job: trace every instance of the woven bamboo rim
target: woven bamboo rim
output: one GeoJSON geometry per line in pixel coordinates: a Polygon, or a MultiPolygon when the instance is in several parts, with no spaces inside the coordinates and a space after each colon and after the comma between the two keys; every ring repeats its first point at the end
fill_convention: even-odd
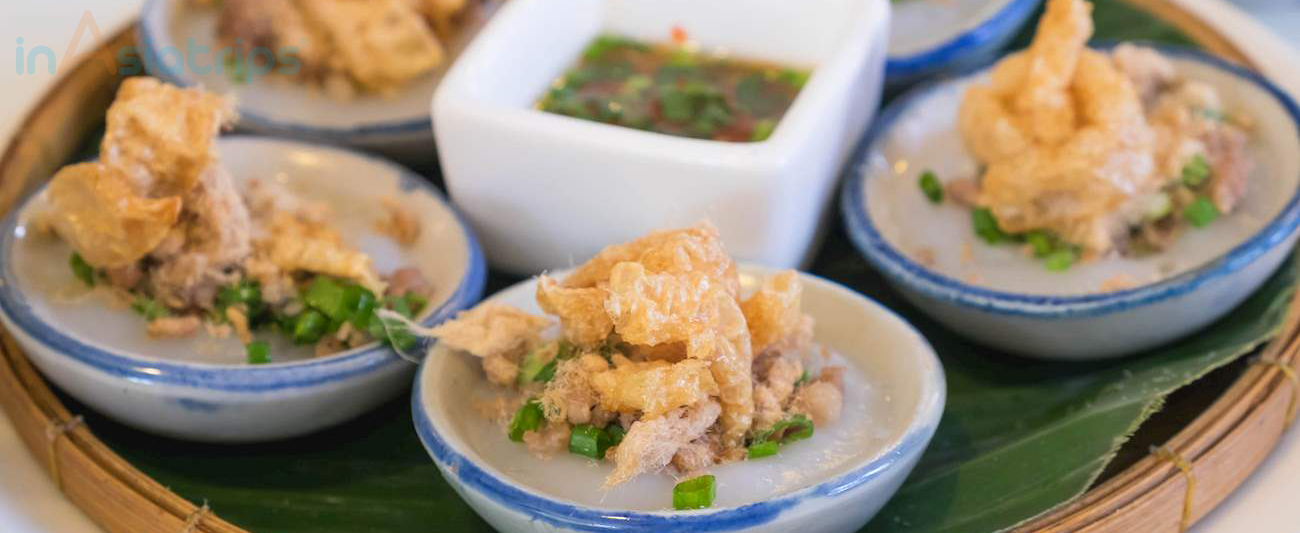
{"type": "MultiPolygon", "coordinates": [[[[1180,531],[1209,512],[1237,487],[1271,451],[1290,422],[1300,388],[1293,369],[1300,352],[1300,290],[1278,335],[1256,356],[1265,363],[1250,366],[1214,404],[1152,454],[1068,504],[1015,529],[1022,532],[1122,531],[1159,533],[1180,531]]],[[[108,448],[59,401],[7,331],[0,330],[0,404],[36,461],[43,466],[70,500],[106,531],[116,533],[183,532],[240,533],[245,531],[219,518],[219,509],[196,506],[145,475],[108,448]]],[[[134,32],[129,29],[112,37],[59,81],[27,117],[0,161],[0,214],[8,211],[22,195],[44,181],[75,154],[78,142],[99,125],[120,80],[106,65],[116,65],[113,51],[136,44],[134,32]]],[[[1127,0],[1170,22],[1213,53],[1249,65],[1249,58],[1224,36],[1168,0],[1127,0]]]]}

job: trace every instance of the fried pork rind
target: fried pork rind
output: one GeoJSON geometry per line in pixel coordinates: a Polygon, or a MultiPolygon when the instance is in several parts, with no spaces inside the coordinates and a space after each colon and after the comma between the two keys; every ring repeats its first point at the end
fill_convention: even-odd
{"type": "Polygon", "coordinates": [[[101,145],[100,162],[119,169],[131,179],[137,193],[153,197],[185,195],[199,183],[201,175],[218,162],[214,143],[220,131],[234,120],[235,114],[229,102],[222,97],[196,89],[179,88],[149,77],[135,77],[124,81],[107,113],[105,135],[101,145]]]}
{"type": "Polygon", "coordinates": [[[710,401],[690,407],[679,408],[657,418],[643,418],[631,425],[621,443],[613,452],[615,470],[605,479],[604,488],[609,489],[630,479],[641,473],[659,470],[668,464],[680,448],[702,436],[717,420],[722,409],[717,402],[710,401]]]}
{"type": "Polygon", "coordinates": [[[522,347],[536,343],[542,331],[551,324],[548,319],[525,312],[513,306],[492,302],[484,302],[470,310],[459,313],[455,318],[430,329],[429,334],[448,346],[482,358],[514,351],[522,347]]]}
{"type": "Polygon", "coordinates": [[[1114,245],[1114,237],[1125,230],[1139,200],[1159,189],[1153,153],[1153,135],[1145,120],[1141,99],[1134,85],[1105,54],[1086,49],[1086,42],[1092,32],[1091,5],[1081,0],[1051,0],[1030,49],[1003,60],[994,70],[992,84],[974,87],[965,94],[958,124],[969,149],[986,167],[978,203],[992,210],[1003,230],[1014,233],[1048,228],[1068,242],[1079,244],[1092,253],[1106,253],[1114,245]]]}
{"type": "Polygon", "coordinates": [[[578,268],[563,281],[563,286],[576,288],[595,287],[609,279],[613,268],[620,262],[640,262],[649,272],[659,274],[677,274],[700,273],[723,285],[733,296],[739,293],[739,280],[734,260],[727,254],[717,230],[711,223],[703,222],[692,227],[678,230],[653,232],[630,243],[609,246],[578,268]]]}
{"type": "Polygon", "coordinates": [[[178,219],[183,204],[180,197],[150,198],[142,197],[134,191],[125,173],[99,163],[83,163],[64,167],[55,175],[48,189],[48,196],[53,208],[50,220],[57,233],[91,265],[101,268],[127,267],[148,254],[165,238],[178,219]]]}
{"type": "Polygon", "coordinates": [[[312,0],[299,3],[305,16],[332,42],[338,60],[355,82],[372,91],[390,92],[406,82],[430,71],[444,60],[444,49],[411,4],[405,0],[312,0]]]}
{"type": "Polygon", "coordinates": [[[563,287],[547,275],[541,275],[538,280],[536,295],[537,302],[544,312],[559,317],[567,339],[578,346],[593,347],[604,343],[613,329],[613,323],[605,309],[605,302],[608,291],[599,287],[576,288],[563,287]]]}
{"type": "Polygon", "coordinates": [[[754,353],[761,353],[781,342],[799,333],[804,316],[801,306],[802,286],[799,282],[797,273],[793,271],[785,271],[766,278],[759,290],[741,304],[749,330],[754,353]]]}
{"type": "Polygon", "coordinates": [[[591,378],[594,374],[608,370],[609,366],[604,358],[595,354],[585,354],[576,358],[559,362],[553,378],[547,384],[541,398],[541,402],[546,418],[553,422],[567,421],[572,424],[583,424],[592,422],[592,411],[598,402],[597,395],[591,384],[591,378]]]}
{"type": "Polygon", "coordinates": [[[288,272],[303,271],[334,276],[353,280],[377,294],[385,293],[385,284],[374,269],[371,257],[346,245],[338,234],[327,225],[309,220],[290,212],[280,212],[273,215],[266,228],[265,236],[256,243],[259,252],[282,270],[288,272]]]}
{"type": "Polygon", "coordinates": [[[626,262],[613,266],[609,280],[610,295],[605,308],[614,321],[615,330],[625,342],[642,345],[654,345],[685,341],[688,357],[710,362],[710,370],[720,389],[724,443],[730,447],[738,446],[752,423],[753,406],[751,373],[752,351],[744,315],[734,297],[727,287],[706,273],[697,271],[686,274],[649,274],[642,264],[626,262]]]}
{"type": "Polygon", "coordinates": [[[673,364],[662,361],[633,362],[620,355],[614,355],[614,369],[593,374],[590,381],[604,410],[618,412],[641,411],[645,417],[657,417],[671,410],[708,400],[710,396],[718,395],[718,387],[710,372],[708,362],[696,359],[689,359],[673,364]]]}

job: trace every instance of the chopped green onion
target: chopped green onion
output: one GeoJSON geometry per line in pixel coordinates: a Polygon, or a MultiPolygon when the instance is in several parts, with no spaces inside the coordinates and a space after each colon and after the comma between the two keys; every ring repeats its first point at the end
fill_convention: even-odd
{"type": "Polygon", "coordinates": [[[243,306],[250,317],[259,311],[261,304],[260,284],[254,280],[243,279],[233,285],[221,287],[217,293],[216,301],[219,313],[224,317],[224,309],[228,307],[243,306]]]}
{"type": "Polygon", "coordinates": [[[389,296],[384,298],[383,302],[385,307],[399,314],[408,319],[413,318],[414,314],[408,301],[404,297],[389,296]]]}
{"type": "Polygon", "coordinates": [[[357,302],[352,311],[350,321],[356,328],[369,331],[369,327],[375,316],[374,311],[377,305],[376,298],[372,292],[358,286],[360,291],[357,297],[357,302]]]}
{"type": "Polygon", "coordinates": [[[294,322],[292,337],[294,342],[298,344],[311,344],[317,342],[326,332],[329,325],[329,319],[321,312],[315,309],[307,309],[298,315],[294,322]]]}
{"type": "Polygon", "coordinates": [[[783,433],[781,440],[781,444],[786,444],[811,437],[814,431],[813,423],[807,416],[800,414],[796,414],[773,426],[774,434],[778,431],[783,433]]]}
{"type": "Polygon", "coordinates": [[[1211,169],[1202,154],[1197,154],[1182,168],[1182,182],[1188,186],[1195,188],[1201,186],[1211,175],[1211,169]]]}
{"type": "Polygon", "coordinates": [[[247,359],[248,363],[254,365],[265,364],[270,362],[269,351],[269,345],[264,341],[253,341],[246,346],[247,359]]]}
{"type": "Polygon", "coordinates": [[[800,378],[795,382],[794,387],[800,387],[805,385],[811,381],[811,376],[808,370],[804,369],[802,373],[800,378]]]}
{"type": "Polygon", "coordinates": [[[685,122],[693,116],[691,102],[689,97],[685,92],[675,89],[670,89],[664,91],[660,99],[660,110],[665,119],[676,122],[685,122]]]}
{"type": "Polygon", "coordinates": [[[303,301],[309,306],[319,311],[334,320],[338,321],[347,319],[358,304],[356,300],[349,301],[349,298],[360,298],[359,290],[351,293],[342,285],[333,279],[325,276],[317,276],[303,293],[303,301]]]}
{"type": "Polygon", "coordinates": [[[1212,201],[1205,197],[1198,197],[1184,209],[1183,216],[1194,226],[1199,228],[1206,226],[1218,218],[1220,214],[1217,208],[1212,201]]]}
{"type": "Polygon", "coordinates": [[[606,451],[611,444],[610,435],[604,430],[589,424],[581,424],[572,426],[569,447],[569,452],[595,459],[603,459],[606,451]]]}
{"type": "Polygon", "coordinates": [[[774,455],[779,451],[780,443],[773,441],[764,441],[748,446],[747,459],[756,459],[774,455]]]}
{"type": "Polygon", "coordinates": [[[1034,230],[1025,234],[1026,241],[1032,250],[1035,256],[1041,258],[1046,257],[1052,253],[1056,248],[1056,241],[1051,234],[1043,230],[1034,230]]]}
{"type": "Polygon", "coordinates": [[[1071,247],[1068,247],[1055,250],[1046,257],[1044,263],[1047,270],[1057,272],[1064,271],[1070,268],[1078,258],[1077,252],[1071,247]]]}
{"type": "Polygon", "coordinates": [[[751,141],[756,142],[765,140],[771,136],[776,126],[776,122],[772,119],[765,118],[755,122],[751,136],[751,141]]]}
{"type": "Polygon", "coordinates": [[[139,296],[131,303],[131,308],[136,312],[146,318],[146,320],[151,321],[164,317],[170,316],[170,310],[165,306],[153,299],[143,296],[139,296]]]}
{"type": "Polygon", "coordinates": [[[704,475],[676,484],[672,492],[674,509],[681,510],[700,509],[710,507],[716,497],[715,475],[704,475]]]}
{"type": "Polygon", "coordinates": [[[95,268],[88,264],[78,253],[74,252],[70,257],[69,264],[73,272],[75,277],[90,287],[95,286],[95,268]]]}
{"type": "Polygon", "coordinates": [[[517,411],[512,420],[509,427],[509,439],[515,442],[522,442],[523,434],[528,431],[536,431],[540,426],[544,417],[540,402],[534,399],[527,402],[517,411]]]}
{"type": "Polygon", "coordinates": [[[944,191],[942,186],[935,173],[930,170],[923,171],[918,179],[919,186],[924,194],[932,203],[937,204],[942,203],[944,191]]]}
{"type": "Polygon", "coordinates": [[[997,244],[1009,240],[1011,237],[1001,230],[996,219],[990,210],[986,208],[980,208],[972,211],[972,221],[975,233],[989,244],[997,244]]]}
{"type": "Polygon", "coordinates": [[[1143,217],[1148,221],[1153,221],[1161,219],[1168,215],[1172,211],[1173,203],[1171,196],[1168,193],[1162,192],[1151,197],[1143,217]]]}
{"type": "Polygon", "coordinates": [[[519,371],[517,375],[517,384],[522,385],[536,381],[544,382],[549,380],[554,374],[556,363],[555,359],[543,360],[541,353],[550,348],[547,346],[542,346],[526,354],[519,367],[519,371]],[[549,376],[542,376],[543,373],[549,369],[549,376]]]}
{"type": "Polygon", "coordinates": [[[796,414],[774,424],[771,428],[759,433],[752,439],[749,449],[749,458],[757,458],[769,456],[775,454],[779,446],[808,438],[814,434],[814,423],[806,416],[802,414],[796,414]]]}
{"type": "Polygon", "coordinates": [[[403,297],[413,316],[420,313],[428,303],[428,299],[420,295],[413,292],[409,292],[403,297]]]}
{"type": "Polygon", "coordinates": [[[609,446],[611,447],[619,445],[623,439],[627,431],[620,425],[616,424],[610,424],[604,429],[609,436],[609,446]]]}

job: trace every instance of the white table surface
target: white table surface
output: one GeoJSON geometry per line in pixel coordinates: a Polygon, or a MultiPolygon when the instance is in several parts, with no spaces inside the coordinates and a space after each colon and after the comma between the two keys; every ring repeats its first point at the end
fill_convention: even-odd
{"type": "MultiPolygon", "coordinates": [[[[6,0],[0,10],[0,112],[0,145],[6,144],[17,129],[27,108],[58,79],[46,73],[42,59],[36,74],[16,74],[13,51],[20,38],[26,50],[42,45],[52,48],[61,61],[66,59],[67,50],[86,11],[90,13],[103,36],[110,36],[133,18],[143,0],[80,0],[72,4],[63,0],[6,0]]],[[[1295,503],[1300,490],[1300,433],[1293,430],[1239,490],[1195,527],[1195,532],[1242,532],[1263,533],[1300,531],[1300,506],[1295,503]]],[[[64,499],[24,447],[6,418],[0,415],[0,533],[93,533],[101,531],[80,512],[64,499]]],[[[1293,94],[1300,95],[1300,57],[1286,40],[1300,46],[1300,0],[1236,0],[1257,19],[1221,0],[1175,0],[1234,38],[1239,46],[1258,57],[1263,70],[1293,94]]],[[[77,52],[89,51],[98,44],[89,30],[84,33],[77,52]]]]}

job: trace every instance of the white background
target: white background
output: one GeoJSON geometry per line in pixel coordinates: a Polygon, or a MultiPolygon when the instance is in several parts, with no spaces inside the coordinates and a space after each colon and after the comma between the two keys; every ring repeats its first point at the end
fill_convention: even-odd
{"type": "MultiPolygon", "coordinates": [[[[35,74],[17,74],[14,53],[20,37],[26,50],[42,45],[50,47],[61,61],[66,59],[67,50],[84,12],[90,11],[103,37],[109,37],[134,18],[143,0],[5,0],[0,12],[0,146],[17,133],[24,112],[58,79],[46,72],[43,58],[35,74]]],[[[1232,497],[1195,527],[1195,532],[1300,532],[1300,436],[1293,430],[1275,451],[1232,497]]],[[[64,499],[24,447],[6,418],[0,415],[0,533],[76,533],[100,531],[83,514],[64,499]]],[[[1240,47],[1256,55],[1267,73],[1295,95],[1300,93],[1300,56],[1278,38],[1278,34],[1300,46],[1300,0],[1236,0],[1257,18],[1251,18],[1221,0],[1176,0],[1234,37],[1240,47]],[[1259,26],[1261,21],[1278,33],[1271,33],[1259,26]]],[[[91,50],[98,44],[88,31],[82,38],[77,53],[91,50]]]]}

